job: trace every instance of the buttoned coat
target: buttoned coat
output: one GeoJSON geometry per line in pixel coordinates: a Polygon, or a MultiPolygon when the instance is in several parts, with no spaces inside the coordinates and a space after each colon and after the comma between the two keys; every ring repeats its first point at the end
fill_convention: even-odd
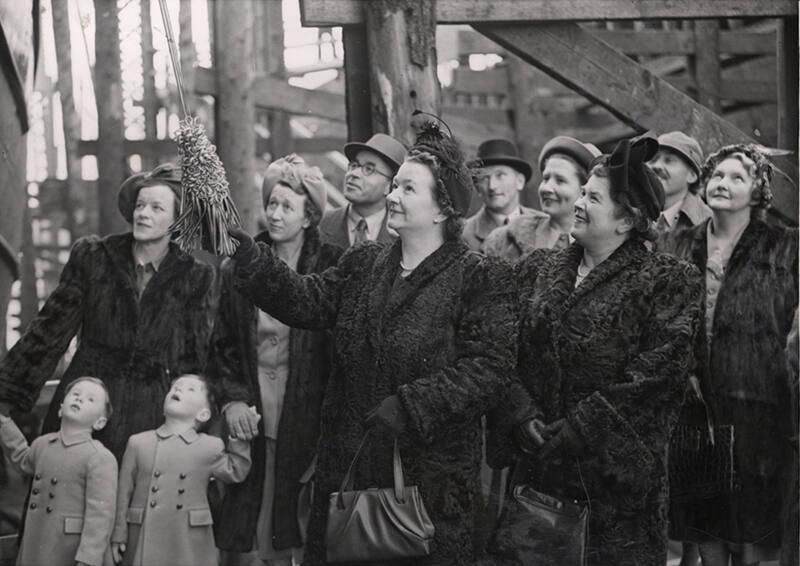
{"type": "Polygon", "coordinates": [[[89,236],[75,242],[58,284],[24,334],[0,364],[0,400],[7,401],[23,411],[31,410],[45,381],[50,378],[73,337],[78,336],[78,347],[53,396],[43,426],[45,433],[59,429],[58,411],[67,385],[75,378],[88,375],[103,379],[116,412],[105,428],[95,435],[120,460],[130,434],[157,427],[163,420],[162,407],[171,379],[185,372],[199,372],[204,368],[211,329],[210,298],[213,270],[171,244],[168,252],[139,299],[132,252],[133,238],[131,232],[103,237],[89,236]]]}
{"type": "MultiPolygon", "coordinates": [[[[502,225],[498,223],[490,214],[486,207],[482,206],[476,214],[467,219],[464,223],[462,234],[462,238],[469,248],[474,251],[481,251],[484,242],[491,232],[502,225]]],[[[544,214],[531,208],[520,206],[521,215],[535,214],[533,213],[544,214]]]]}
{"type": "MultiPolygon", "coordinates": [[[[671,430],[677,418],[692,357],[692,347],[700,324],[701,278],[696,268],[673,257],[648,251],[638,239],[628,240],[589,273],[576,289],[575,280],[584,249],[576,243],[561,251],[537,250],[517,263],[521,315],[518,369],[522,390],[510,390],[507,403],[491,415],[487,453],[494,467],[514,466],[510,484],[529,483],[542,492],[572,500],[590,501],[588,560],[589,566],[628,565],[663,565],[666,561],[667,484],[666,451],[671,430]],[[513,441],[513,428],[520,422],[536,415],[546,424],[565,418],[586,446],[575,454],[558,450],[547,459],[523,456],[513,441]]],[[[498,564],[521,564],[501,535],[497,541],[498,564]]],[[[542,564],[558,564],[555,558],[542,557],[542,564]]]]}
{"type": "MultiPolygon", "coordinates": [[[[319,226],[320,236],[323,243],[335,245],[343,249],[347,249],[351,246],[349,235],[348,219],[350,204],[327,211],[321,220],[319,226]]],[[[383,220],[376,242],[384,244],[390,244],[397,238],[390,233],[387,228],[388,213],[383,220]]]]}
{"type": "MultiPolygon", "coordinates": [[[[299,479],[311,463],[316,452],[321,407],[332,364],[333,340],[329,331],[310,331],[292,328],[289,335],[289,371],[276,444],[275,487],[272,530],[274,549],[282,549],[302,546],[297,517],[297,503],[301,486],[299,479]]],[[[233,288],[233,264],[225,263],[222,270],[222,287],[218,320],[215,326],[211,371],[219,385],[217,398],[221,405],[235,401],[242,401],[262,411],[258,371],[258,308],[233,288]]],[[[261,504],[265,473],[265,453],[262,425],[259,421],[259,435],[253,444],[252,469],[243,483],[227,486],[215,532],[218,548],[244,553],[252,548],[261,504]]],[[[316,228],[308,228],[297,264],[297,272],[302,274],[320,272],[336,263],[343,250],[337,246],[321,243],[316,228]]],[[[257,235],[256,240],[271,244],[267,232],[257,235]]]]}
{"type": "MultiPolygon", "coordinates": [[[[261,243],[256,256],[236,267],[237,285],[256,305],[288,325],[311,329],[334,329],[334,364],[323,404],[316,481],[316,495],[311,513],[304,565],[324,564],[328,495],[337,490],[365,432],[364,416],[390,395],[398,395],[409,421],[405,432],[399,438],[407,485],[417,485],[436,530],[433,555],[396,564],[435,565],[473,563],[472,539],[476,516],[482,504],[479,481],[481,454],[481,414],[494,405],[512,375],[516,341],[513,281],[509,267],[503,262],[470,252],[461,241],[448,241],[428,257],[405,279],[400,279],[401,241],[387,247],[370,242],[349,248],[336,265],[320,274],[300,276],[278,259],[261,243]]],[[[392,441],[389,433],[376,429],[368,439],[355,469],[355,489],[392,486],[392,441]]]]}
{"type": "Polygon", "coordinates": [[[207,497],[208,484],[211,478],[227,483],[242,482],[250,469],[250,442],[230,438],[228,451],[220,438],[197,432],[191,428],[179,434],[172,434],[163,425],[157,429],[133,435],[128,442],[120,470],[116,519],[111,542],[126,543],[123,564],[137,566],[217,566],[217,554],[212,527],[213,522],[207,497]]]}
{"type": "Polygon", "coordinates": [[[73,566],[77,562],[100,566],[109,543],[115,510],[117,482],[117,462],[113,455],[99,442],[92,439],[89,433],[67,436],[59,432],[39,436],[29,447],[21,431],[10,421],[0,426],[0,441],[9,454],[11,461],[25,473],[32,476],[24,530],[16,561],[19,566],[73,566]]]}

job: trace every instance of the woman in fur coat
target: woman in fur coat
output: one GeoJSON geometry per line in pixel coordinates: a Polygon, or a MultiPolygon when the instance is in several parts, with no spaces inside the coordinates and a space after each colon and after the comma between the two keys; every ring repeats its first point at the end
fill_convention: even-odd
{"type": "MultiPolygon", "coordinates": [[[[644,241],[655,237],[653,225],[664,203],[663,187],[646,164],[658,148],[653,138],[623,141],[594,168],[575,205],[574,244],[561,251],[536,250],[518,263],[521,311],[518,373],[522,385],[490,419],[489,460],[494,467],[512,465],[510,490],[522,485],[563,500],[574,501],[589,509],[587,563],[591,566],[624,565],[663,565],[666,561],[666,450],[671,429],[677,417],[700,317],[701,283],[697,269],[670,256],[648,252],[644,241]]],[[[490,548],[498,564],[543,565],[566,563],[564,553],[575,549],[573,541],[560,548],[557,541],[520,528],[512,494],[490,548]]]]}
{"type": "Polygon", "coordinates": [[[790,439],[793,429],[791,399],[784,350],[798,300],[798,231],[764,223],[764,213],[772,198],[770,187],[772,164],[754,145],[728,145],[709,157],[703,171],[707,203],[712,211],[712,219],[675,236],[673,252],[695,264],[705,275],[705,322],[697,350],[699,381],[716,425],[733,425],[735,462],[741,487],[737,492],[695,505],[686,519],[687,536],[699,543],[704,566],[727,565],[730,557],[735,565],[776,559],[781,540],[780,521],[783,498],[781,480],[792,457],[790,439]]]}
{"type": "Polygon", "coordinates": [[[326,557],[325,535],[329,494],[337,490],[365,432],[365,425],[375,425],[355,466],[355,489],[392,486],[393,436],[398,438],[407,485],[417,485],[436,530],[432,555],[391,562],[412,565],[464,565],[474,563],[472,533],[480,506],[481,414],[494,404],[510,380],[515,357],[516,325],[513,303],[513,280],[508,266],[469,251],[460,240],[460,219],[469,206],[472,179],[457,143],[427,123],[395,177],[389,199],[389,226],[399,233],[399,240],[387,247],[368,242],[347,250],[336,266],[318,275],[299,276],[289,269],[264,245],[253,246],[244,232],[231,231],[242,242],[235,255],[237,285],[254,303],[288,325],[311,329],[334,329],[334,367],[323,403],[316,492],[310,519],[305,565],[323,564],[326,557]]]}
{"type": "Polygon", "coordinates": [[[43,425],[43,432],[58,430],[58,413],[66,384],[81,376],[95,376],[105,383],[112,404],[117,410],[107,426],[95,436],[120,460],[130,434],[158,427],[162,419],[162,405],[172,377],[185,373],[203,370],[211,327],[208,303],[213,276],[212,269],[180,250],[170,239],[169,227],[175,220],[180,200],[180,170],[166,163],[149,172],[133,175],[121,185],[118,202],[121,215],[133,225],[132,232],[101,237],[89,236],[75,242],[58,284],[26,331],[0,364],[0,404],[27,412],[32,408],[46,380],[50,377],[74,336],[78,335],[78,347],[54,394],[43,425]]]}
{"type": "MultiPolygon", "coordinates": [[[[215,526],[217,546],[226,551],[223,563],[230,565],[250,563],[254,555],[266,566],[284,566],[302,562],[302,541],[298,516],[298,501],[302,477],[313,463],[319,431],[319,415],[331,365],[332,344],[330,332],[290,328],[256,307],[233,287],[233,263],[227,262],[222,265],[222,284],[218,320],[215,326],[211,374],[219,378],[218,400],[222,406],[229,433],[239,438],[253,440],[253,468],[244,483],[227,485],[220,518],[215,526]],[[249,406],[257,407],[257,415],[250,410],[249,406]]],[[[254,238],[271,248],[279,258],[300,274],[317,273],[335,265],[343,250],[337,246],[321,243],[318,226],[326,205],[325,182],[319,169],[306,166],[303,159],[293,154],[269,164],[261,190],[268,229],[254,238]]]]}

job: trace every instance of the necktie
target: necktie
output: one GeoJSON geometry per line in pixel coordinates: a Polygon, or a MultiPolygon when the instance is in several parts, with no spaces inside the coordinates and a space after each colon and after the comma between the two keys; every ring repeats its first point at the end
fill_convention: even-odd
{"type": "Polygon", "coordinates": [[[356,226],[355,231],[354,244],[357,244],[367,240],[367,225],[366,221],[362,216],[359,220],[356,226]]]}

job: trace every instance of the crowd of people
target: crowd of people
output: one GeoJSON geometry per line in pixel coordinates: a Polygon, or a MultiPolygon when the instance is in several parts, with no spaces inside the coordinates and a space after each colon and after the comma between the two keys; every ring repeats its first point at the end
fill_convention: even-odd
{"type": "Polygon", "coordinates": [[[231,225],[235,255],[212,267],[178,249],[170,231],[181,202],[180,169],[168,164],[128,178],[119,189],[119,208],[131,232],[76,241],[57,287],[22,337],[0,364],[0,440],[11,460],[32,476],[19,564],[132,564],[313,565],[326,563],[328,500],[351,472],[355,489],[392,486],[395,442],[402,454],[406,483],[417,486],[436,532],[430,554],[392,564],[566,564],[564,545],[515,523],[514,498],[528,488],[586,511],[589,537],[579,542],[587,565],[664,565],[669,537],[683,544],[682,566],[754,565],[770,559],[797,565],[797,369],[798,231],[768,217],[773,167],[754,145],[727,145],[705,159],[699,143],[681,131],[621,140],[609,154],[571,137],[557,136],[545,144],[538,158],[540,211],[519,202],[534,169],[508,140],[486,140],[469,161],[455,139],[436,122],[426,122],[410,148],[385,133],[345,146],[344,207],[328,211],[324,175],[295,154],[276,159],[265,171],[262,193],[266,230],[256,235],[231,225]],[[672,433],[681,426],[699,431],[703,446],[721,446],[725,430],[732,458],[705,462],[730,480],[678,500],[671,469],[682,464],[672,433]],[[8,415],[29,411],[75,335],[79,346],[52,399],[40,438],[29,447],[8,415]],[[503,493],[486,494],[480,482],[484,464],[507,476],[503,493]],[[504,509],[487,511],[487,494],[504,499],[504,509]],[[483,205],[466,219],[475,190],[483,205]],[[216,499],[206,489],[211,480],[224,485],[216,499]]]}

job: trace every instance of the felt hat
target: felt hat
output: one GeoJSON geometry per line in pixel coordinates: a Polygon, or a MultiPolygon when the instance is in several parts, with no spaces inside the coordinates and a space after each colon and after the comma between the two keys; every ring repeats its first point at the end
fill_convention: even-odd
{"type": "Polygon", "coordinates": [[[302,190],[323,214],[327,205],[326,184],[320,168],[308,166],[302,157],[295,154],[290,154],[271,163],[265,172],[262,187],[262,203],[266,209],[273,187],[280,182],[288,186],[297,192],[302,190]]]}
{"type": "Polygon", "coordinates": [[[647,163],[656,155],[659,147],[657,140],[647,135],[635,138],[621,140],[607,160],[611,190],[617,193],[625,193],[633,206],[644,212],[647,217],[653,221],[657,220],[664,206],[665,200],[665,194],[663,186],[660,180],[647,163]]]}
{"type": "Polygon", "coordinates": [[[121,184],[118,194],[118,208],[122,216],[128,223],[132,223],[138,193],[143,187],[158,185],[167,185],[177,197],[177,203],[181,202],[182,195],[181,182],[181,168],[173,163],[164,163],[156,167],[151,171],[138,173],[130,176],[121,184]]]}
{"type": "Polygon", "coordinates": [[[693,138],[680,131],[673,131],[658,136],[658,143],[660,147],[669,149],[677,153],[685,159],[689,164],[693,166],[699,178],[704,160],[703,153],[699,143],[693,138]]]}
{"type": "Polygon", "coordinates": [[[376,133],[364,143],[358,142],[350,142],[344,145],[344,155],[351,161],[355,160],[359,151],[366,150],[375,153],[382,158],[395,174],[405,159],[406,151],[405,146],[398,140],[388,135],[381,133],[376,133]]]}
{"type": "Polygon", "coordinates": [[[583,143],[573,137],[565,136],[556,136],[548,141],[544,146],[541,151],[538,158],[538,167],[540,171],[543,171],[547,158],[556,153],[567,155],[573,159],[588,173],[593,161],[601,155],[601,151],[593,144],[583,143]]]}
{"type": "Polygon", "coordinates": [[[469,165],[480,167],[485,167],[493,165],[507,165],[524,175],[526,184],[532,175],[532,169],[531,165],[522,159],[516,146],[513,142],[505,139],[492,139],[483,142],[479,145],[476,159],[469,165]]]}

